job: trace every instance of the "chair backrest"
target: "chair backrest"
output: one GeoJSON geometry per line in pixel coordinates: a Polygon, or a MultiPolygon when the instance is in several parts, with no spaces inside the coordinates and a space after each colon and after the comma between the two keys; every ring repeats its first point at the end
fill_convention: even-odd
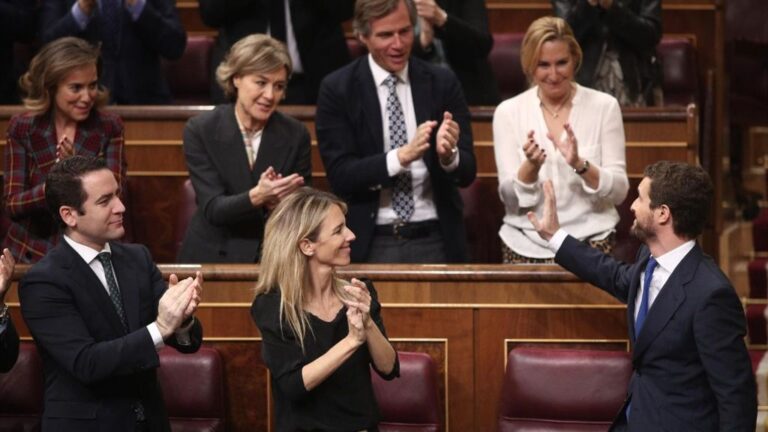
{"type": "Polygon", "coordinates": [[[505,212],[504,206],[500,199],[495,182],[488,182],[478,177],[469,187],[460,189],[460,193],[464,204],[463,216],[466,229],[469,261],[475,263],[498,263],[502,262],[501,241],[498,234],[505,212]]]}
{"type": "Polygon", "coordinates": [[[174,228],[174,245],[175,247],[174,256],[177,255],[186,234],[189,223],[197,208],[196,199],[196,195],[190,179],[186,179],[183,183],[180,192],[180,198],[176,222],[174,228]]]}
{"type": "Polygon", "coordinates": [[[225,422],[226,412],[223,377],[223,362],[218,351],[211,347],[201,347],[199,351],[193,354],[183,354],[171,348],[166,348],[160,351],[160,365],[158,375],[172,429],[176,431],[226,431],[225,422]]]}
{"type": "Polygon", "coordinates": [[[521,431],[605,431],[623,404],[632,370],[630,355],[626,352],[611,351],[571,350],[532,348],[514,348],[509,354],[499,409],[498,432],[521,431]]]}
{"type": "Polygon", "coordinates": [[[210,104],[211,70],[211,59],[214,40],[212,36],[202,35],[188,36],[185,51],[180,59],[173,61],[163,61],[163,67],[171,92],[174,104],[188,105],[193,104],[210,104]]]}
{"type": "Polygon", "coordinates": [[[381,421],[379,425],[379,432],[407,431],[412,432],[437,432],[441,430],[440,407],[438,393],[436,369],[431,357],[427,354],[415,352],[398,352],[400,364],[400,377],[390,381],[384,381],[372,370],[372,379],[374,391],[381,415],[381,421]]]}
{"type": "Polygon", "coordinates": [[[366,46],[355,37],[347,37],[346,40],[347,47],[350,55],[350,59],[354,60],[355,59],[366,54],[367,54],[367,50],[366,46]]]}
{"type": "Polygon", "coordinates": [[[698,69],[696,59],[696,50],[691,39],[684,37],[671,37],[667,36],[662,39],[657,48],[663,71],[664,105],[679,105],[686,106],[690,103],[701,104],[699,94],[698,69]]]}
{"type": "Polygon", "coordinates": [[[41,360],[34,344],[30,342],[21,342],[19,354],[16,364],[8,373],[0,374],[0,431],[34,431],[40,429],[40,417],[42,413],[44,384],[41,360]]]}
{"type": "Polygon", "coordinates": [[[520,62],[520,53],[521,45],[524,33],[493,33],[494,44],[488,58],[499,87],[500,95],[503,101],[524,91],[528,88],[528,84],[520,62]]]}

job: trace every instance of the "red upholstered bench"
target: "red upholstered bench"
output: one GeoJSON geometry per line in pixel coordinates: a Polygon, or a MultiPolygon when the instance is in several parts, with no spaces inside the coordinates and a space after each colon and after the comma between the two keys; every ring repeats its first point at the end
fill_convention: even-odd
{"type": "Polygon", "coordinates": [[[379,432],[437,432],[441,430],[440,409],[441,405],[438,398],[437,375],[434,363],[428,354],[413,352],[398,352],[400,364],[400,377],[390,381],[385,381],[372,371],[372,380],[375,394],[381,414],[381,421],[379,425],[379,432]]]}
{"type": "Polygon", "coordinates": [[[505,432],[522,430],[573,431],[605,431],[622,405],[626,395],[626,390],[632,371],[630,354],[626,352],[529,348],[514,348],[509,354],[499,409],[498,432],[505,432]]]}
{"type": "Polygon", "coordinates": [[[21,342],[19,356],[15,365],[8,373],[0,374],[0,431],[36,431],[40,429],[40,417],[42,413],[44,381],[41,360],[34,344],[30,342],[21,342]]]}
{"type": "Polygon", "coordinates": [[[215,348],[201,347],[199,351],[193,354],[182,354],[171,348],[165,348],[160,351],[160,366],[158,376],[173,432],[214,432],[226,430],[225,422],[226,412],[223,378],[223,364],[220,354],[215,348]]]}
{"type": "Polygon", "coordinates": [[[174,104],[185,105],[205,105],[210,104],[211,72],[211,59],[214,40],[212,36],[202,35],[188,36],[185,51],[180,59],[173,61],[163,61],[163,67],[171,92],[174,104]]]}
{"type": "Polygon", "coordinates": [[[750,344],[768,344],[768,338],[766,335],[766,320],[765,316],[766,304],[749,304],[746,309],[747,327],[748,335],[750,344]]]}

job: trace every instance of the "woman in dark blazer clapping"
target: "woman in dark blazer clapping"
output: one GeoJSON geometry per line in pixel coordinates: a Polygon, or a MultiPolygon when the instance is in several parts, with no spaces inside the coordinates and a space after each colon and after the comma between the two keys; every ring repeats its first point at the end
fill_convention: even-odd
{"type": "Polygon", "coordinates": [[[255,34],[242,39],[233,46],[217,70],[217,81],[234,103],[217,106],[214,110],[191,119],[184,130],[184,153],[196,196],[197,210],[191,221],[178,256],[178,262],[210,263],[219,262],[241,263],[258,262],[265,221],[268,213],[279,201],[311,179],[310,134],[301,122],[275,110],[285,94],[292,66],[285,45],[265,35],[255,34]]]}

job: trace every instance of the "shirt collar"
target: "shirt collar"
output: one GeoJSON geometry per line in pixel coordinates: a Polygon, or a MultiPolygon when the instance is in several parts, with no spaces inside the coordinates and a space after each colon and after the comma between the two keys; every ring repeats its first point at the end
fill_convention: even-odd
{"type": "Polygon", "coordinates": [[[109,243],[105,243],[105,247],[100,251],[98,251],[90,247],[77,242],[68,236],[64,234],[63,238],[88,265],[102,252],[107,252],[111,254],[111,249],[109,243]]]}
{"type": "MultiPolygon", "coordinates": [[[[370,53],[368,56],[368,61],[373,77],[375,83],[377,87],[383,85],[385,80],[393,73],[387,71],[377,64],[370,53]]],[[[394,74],[398,76],[398,78],[401,83],[408,83],[408,74],[409,64],[405,64],[407,65],[400,71],[394,74]]]]}
{"type": "Polygon", "coordinates": [[[695,240],[690,240],[659,257],[654,257],[657,261],[659,266],[660,266],[671,274],[685,257],[693,248],[695,244],[695,240]]]}

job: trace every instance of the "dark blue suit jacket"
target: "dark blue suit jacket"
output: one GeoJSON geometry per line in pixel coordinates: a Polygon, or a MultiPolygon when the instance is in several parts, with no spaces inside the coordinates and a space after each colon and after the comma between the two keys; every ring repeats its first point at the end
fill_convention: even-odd
{"type": "MultiPolygon", "coordinates": [[[[352,261],[364,262],[367,258],[375,226],[381,188],[390,188],[394,182],[387,171],[380,103],[366,55],[330,75],[322,83],[318,100],[316,119],[318,145],[332,190],[348,203],[347,224],[358,238],[352,244],[352,261]]],[[[462,262],[466,260],[466,238],[462,214],[463,204],[457,188],[469,186],[475,178],[476,168],[469,112],[459,83],[454,74],[448,70],[434,66],[412,57],[409,64],[409,76],[417,124],[430,120],[442,121],[444,111],[450,111],[460,127],[459,148],[459,166],[450,174],[442,169],[435,148],[436,128],[431,138],[430,147],[423,157],[430,176],[435,204],[449,262],[462,262]]]]}
{"type": "MultiPolygon", "coordinates": [[[[133,22],[128,12],[124,9],[121,22],[120,37],[119,52],[102,52],[103,69],[100,73],[100,82],[110,90],[112,101],[121,104],[161,104],[170,103],[171,95],[161,67],[160,57],[172,60],[180,58],[186,46],[186,33],[181,23],[176,9],[175,0],[146,0],[145,6],[137,21],[133,22]]],[[[85,29],[81,30],[71,12],[72,6],[77,0],[44,0],[42,4],[40,38],[46,43],[64,36],[78,36],[93,43],[101,40],[102,28],[103,23],[98,10],[94,11],[91,20],[85,29]]]]}
{"type": "MultiPolygon", "coordinates": [[[[638,339],[634,339],[634,305],[640,281],[650,254],[646,246],[640,249],[635,265],[623,264],[569,236],[565,241],[555,257],[556,262],[586,281],[594,284],[628,305],[629,336],[633,343],[633,357],[634,373],[628,389],[628,400],[631,404],[629,431],[754,431],[757,412],[756,385],[744,339],[746,328],[743,308],[738,297],[727,278],[710,258],[705,256],[698,245],[689,252],[670,276],[652,305],[638,339]]],[[[621,421],[625,418],[624,407],[616,418],[621,421]]]]}
{"type": "MultiPolygon", "coordinates": [[[[150,431],[170,431],[169,424],[156,374],[159,363],[159,357],[146,326],[156,320],[159,300],[167,287],[146,248],[140,245],[110,243],[114,270],[121,293],[129,329],[125,331],[106,290],[92,269],[63,239],[45,258],[30,268],[22,280],[19,292],[22,314],[41,354],[46,382],[43,417],[43,430],[112,431],[134,432],[136,421],[133,405],[138,400],[143,404],[150,431]]],[[[172,338],[165,342],[182,352],[196,352],[202,342],[202,327],[197,319],[190,332],[191,344],[181,346],[172,338]]]]}

